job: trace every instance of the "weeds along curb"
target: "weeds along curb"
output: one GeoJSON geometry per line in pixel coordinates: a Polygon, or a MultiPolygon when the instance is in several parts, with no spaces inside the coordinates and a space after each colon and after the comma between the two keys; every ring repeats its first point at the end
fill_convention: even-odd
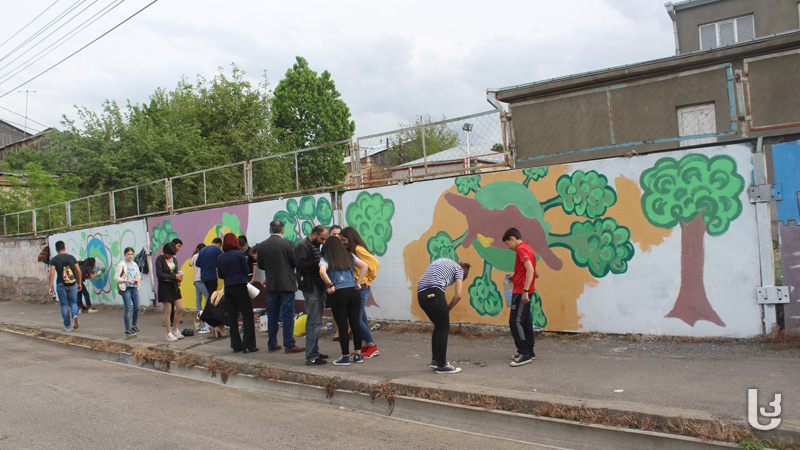
{"type": "MultiPolygon", "coordinates": [[[[70,348],[94,352],[106,352],[111,360],[124,364],[147,368],[180,376],[207,381],[217,378],[225,385],[253,392],[265,392],[264,382],[269,384],[268,393],[277,392],[290,397],[325,402],[339,406],[393,416],[396,401],[402,401],[406,409],[415,410],[407,403],[417,401],[432,402],[437,407],[444,405],[459,407],[463,414],[472,408],[485,412],[499,412],[539,419],[547,418],[570,423],[636,431],[724,442],[760,441],[778,447],[800,449],[800,432],[774,432],[756,434],[743,423],[705,419],[666,416],[599,407],[583,402],[553,402],[519,399],[499,395],[466,393],[459,391],[427,388],[396,383],[384,380],[371,383],[343,377],[334,377],[265,366],[261,364],[242,364],[215,357],[203,357],[188,351],[177,351],[156,346],[134,346],[62,333],[49,333],[30,327],[2,325],[0,329],[16,334],[64,345],[70,348]]],[[[408,420],[418,420],[412,415],[408,420]]]]}

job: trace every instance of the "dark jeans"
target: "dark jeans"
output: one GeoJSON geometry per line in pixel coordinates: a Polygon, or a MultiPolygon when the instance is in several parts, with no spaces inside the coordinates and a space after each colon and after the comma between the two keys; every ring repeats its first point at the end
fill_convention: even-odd
{"type": "Polygon", "coordinates": [[[294,314],[295,292],[283,291],[267,292],[268,306],[267,304],[268,326],[268,349],[273,350],[277,349],[278,345],[277,339],[279,318],[282,323],[283,333],[283,343],[285,349],[290,349],[296,347],[296,342],[293,336],[294,330],[294,314]]]}
{"type": "Polygon", "coordinates": [[[92,307],[90,296],[88,291],[86,288],[85,282],[82,282],[81,289],[78,293],[78,307],[85,311],[92,307]],[[85,297],[85,302],[83,302],[81,297],[85,297]]]}
{"type": "Polygon", "coordinates": [[[230,327],[229,336],[230,334],[231,348],[236,351],[244,349],[251,350],[256,348],[254,317],[253,309],[251,300],[248,294],[246,284],[239,284],[237,285],[225,285],[225,291],[228,326],[230,327]],[[239,312],[242,316],[243,328],[243,340],[239,333],[238,320],[239,312]]]}
{"type": "Polygon", "coordinates": [[[339,341],[341,349],[342,355],[349,355],[349,337],[346,332],[348,325],[352,329],[354,349],[360,350],[362,345],[362,336],[360,324],[361,304],[361,299],[359,294],[353,286],[348,288],[336,289],[333,294],[328,296],[331,302],[333,316],[340,332],[340,337],[339,341]]]}
{"type": "Polygon", "coordinates": [[[418,302],[423,311],[425,312],[434,325],[434,329],[432,335],[432,360],[436,362],[439,367],[444,367],[447,363],[446,355],[450,324],[449,319],[449,310],[444,291],[437,288],[428,288],[418,293],[418,302]]]}
{"type": "Polygon", "coordinates": [[[510,330],[516,346],[517,352],[521,355],[533,355],[534,351],[534,333],[530,303],[522,303],[522,294],[513,293],[512,296],[512,302],[509,320],[510,330]]]}
{"type": "Polygon", "coordinates": [[[208,293],[209,297],[206,299],[210,298],[210,295],[214,293],[218,288],[218,279],[216,279],[212,280],[202,281],[205,286],[206,286],[208,293]]]}

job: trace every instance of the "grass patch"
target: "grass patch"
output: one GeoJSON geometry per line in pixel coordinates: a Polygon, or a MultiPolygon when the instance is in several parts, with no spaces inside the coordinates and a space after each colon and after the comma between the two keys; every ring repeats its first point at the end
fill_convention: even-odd
{"type": "Polygon", "coordinates": [[[132,357],[137,361],[145,360],[152,363],[159,362],[164,363],[168,367],[170,363],[175,360],[175,355],[171,352],[142,346],[134,348],[131,352],[132,357]]]}
{"type": "Polygon", "coordinates": [[[327,398],[332,398],[334,393],[338,386],[334,379],[328,379],[324,386],[327,398]]]}
{"type": "Polygon", "coordinates": [[[178,366],[191,368],[200,365],[201,361],[199,357],[192,353],[184,352],[179,357],[175,359],[175,362],[178,366]]]}
{"type": "Polygon", "coordinates": [[[795,333],[785,330],[780,330],[776,329],[772,333],[765,335],[761,335],[756,338],[757,342],[764,344],[768,344],[772,349],[780,350],[800,348],[800,334],[795,333]]]}
{"type": "Polygon", "coordinates": [[[220,362],[216,360],[207,360],[203,366],[211,372],[212,376],[216,377],[215,376],[219,375],[222,382],[226,384],[230,375],[234,374],[241,373],[241,368],[235,365],[220,362]]]}

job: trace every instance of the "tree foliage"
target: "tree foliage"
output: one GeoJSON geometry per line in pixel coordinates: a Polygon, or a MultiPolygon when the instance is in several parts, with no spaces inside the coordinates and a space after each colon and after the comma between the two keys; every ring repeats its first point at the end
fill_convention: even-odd
{"type": "Polygon", "coordinates": [[[631,241],[630,230],[626,227],[619,225],[614,218],[600,218],[593,221],[575,222],[571,224],[569,235],[550,234],[551,246],[568,248],[571,252],[573,260],[578,267],[587,267],[592,275],[596,277],[604,277],[610,272],[617,274],[625,273],[627,269],[627,264],[634,256],[634,247],[631,241]]]}
{"type": "Polygon", "coordinates": [[[392,229],[391,220],[395,211],[394,202],[390,199],[386,199],[380,194],[363,191],[358,194],[355,201],[348,205],[345,213],[346,223],[356,229],[364,240],[371,252],[377,256],[381,256],[385,254],[388,248],[388,243],[392,236],[392,229]]]}
{"type": "MultiPolygon", "coordinates": [[[[399,165],[422,158],[457,146],[459,141],[459,136],[456,130],[448,128],[446,124],[435,124],[430,114],[417,116],[413,123],[400,124],[400,128],[414,128],[402,130],[395,138],[390,140],[390,145],[397,149],[392,163],[399,165]],[[423,154],[423,134],[424,136],[424,152],[423,154]]],[[[442,120],[447,120],[443,115],[442,120]]]]}
{"type": "MultiPolygon", "coordinates": [[[[78,120],[64,118],[65,131],[52,131],[48,136],[53,142],[54,156],[62,167],[69,167],[80,179],[79,187],[83,195],[126,187],[150,181],[266,155],[277,149],[270,125],[270,97],[266,76],[256,87],[244,79],[244,73],[234,65],[229,76],[222,71],[210,81],[198,75],[194,84],[182,79],[173,92],[158,88],[145,105],[127,103],[123,108],[116,101],[105,100],[100,114],[84,107],[77,109],[78,120]]],[[[217,190],[230,189],[230,181],[219,176],[217,190]]],[[[186,187],[185,191],[203,191],[199,182],[186,187]]]]}
{"type": "Polygon", "coordinates": [[[37,162],[28,162],[23,166],[21,171],[14,176],[10,175],[6,177],[12,182],[10,188],[0,190],[0,214],[5,214],[17,211],[38,208],[66,201],[78,197],[77,178],[71,175],[56,176],[46,172],[41,163],[37,162]]]}
{"type": "Polygon", "coordinates": [[[743,208],[739,196],[743,191],[745,184],[744,178],[738,174],[735,161],[729,155],[718,155],[711,158],[701,154],[688,154],[679,160],[670,157],[659,159],[653,167],[644,171],[640,178],[640,184],[644,192],[641,201],[643,211],[646,217],[653,225],[664,228],[671,228],[691,222],[701,213],[709,235],[718,236],[727,231],[731,222],[741,214],[743,208]]]}
{"type": "Polygon", "coordinates": [[[467,234],[466,232],[460,237],[455,240],[454,241],[446,231],[439,231],[436,235],[432,236],[427,242],[427,250],[430,256],[430,262],[440,258],[447,258],[457,262],[459,261],[457,249],[460,246],[467,234]]]}
{"type": "MultiPolygon", "coordinates": [[[[351,139],[355,130],[355,124],[350,118],[350,110],[337,90],[329,72],[325,70],[319,75],[310,68],[305,58],[297,56],[295,63],[275,88],[273,102],[273,122],[284,148],[289,151],[351,139]]],[[[300,189],[337,185],[343,182],[347,172],[343,162],[346,145],[336,145],[298,154],[298,165],[300,189]]]]}
{"type": "Polygon", "coordinates": [[[607,177],[592,170],[588,172],[578,170],[571,174],[562,175],[557,181],[556,188],[559,196],[544,202],[543,207],[547,210],[553,207],[561,206],[565,213],[591,218],[595,218],[604,215],[607,209],[615,204],[617,199],[616,192],[608,184],[607,177]]]}

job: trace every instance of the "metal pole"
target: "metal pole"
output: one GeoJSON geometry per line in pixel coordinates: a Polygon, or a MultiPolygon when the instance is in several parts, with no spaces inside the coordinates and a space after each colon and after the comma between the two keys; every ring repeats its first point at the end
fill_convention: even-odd
{"type": "Polygon", "coordinates": [[[206,177],[206,173],[204,170],[203,175],[203,181],[204,201],[204,205],[207,204],[207,192],[206,177]]]}
{"type": "Polygon", "coordinates": [[[72,222],[71,221],[71,205],[70,201],[66,201],[68,202],[65,202],[65,211],[67,223],[67,229],[71,229],[72,222]]]}
{"type": "Polygon", "coordinates": [[[116,223],[115,199],[113,191],[109,191],[109,211],[111,216],[110,219],[112,223],[116,223]]]}
{"type": "Polygon", "coordinates": [[[37,217],[36,210],[33,210],[32,213],[32,230],[35,236],[37,233],[37,217]]]}
{"type": "Polygon", "coordinates": [[[139,186],[137,186],[136,189],[136,200],[137,212],[137,216],[141,214],[140,212],[139,195],[139,186]]]}
{"type": "Polygon", "coordinates": [[[296,184],[296,190],[298,191],[300,190],[299,185],[299,174],[298,157],[298,153],[294,153],[295,164],[296,184]]]}
{"type": "Polygon", "coordinates": [[[91,220],[91,205],[90,198],[87,198],[87,205],[88,215],[88,219],[87,223],[92,223],[91,220]]]}

